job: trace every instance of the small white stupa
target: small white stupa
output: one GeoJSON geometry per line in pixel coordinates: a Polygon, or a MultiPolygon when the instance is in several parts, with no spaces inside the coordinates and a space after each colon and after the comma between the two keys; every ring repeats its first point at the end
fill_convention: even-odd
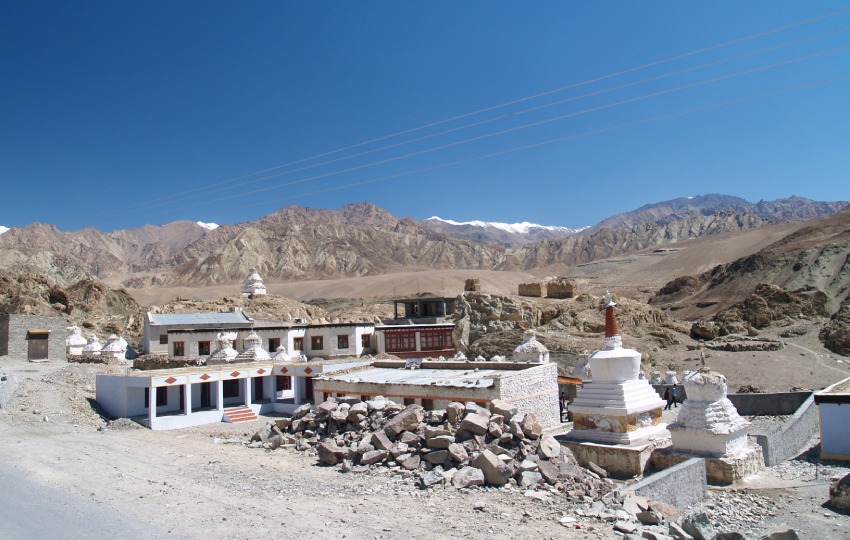
{"type": "Polygon", "coordinates": [[[86,338],[82,336],[81,330],[78,326],[74,325],[67,328],[70,332],[65,341],[66,349],[66,356],[70,357],[79,356],[82,354],[83,350],[87,343],[86,338]]]}
{"type": "Polygon", "coordinates": [[[263,295],[267,294],[266,288],[260,276],[255,268],[251,268],[249,274],[243,282],[241,290],[241,295],[245,297],[263,295]]]}
{"type": "Polygon", "coordinates": [[[751,423],[740,417],[735,407],[727,397],[727,381],[724,375],[711,371],[708,367],[687,375],[684,382],[687,398],[678,414],[677,421],[669,426],[674,450],[704,455],[719,456],[735,453],[748,447],[747,431],[751,423]]]}
{"type": "Polygon", "coordinates": [[[262,348],[262,339],[253,330],[249,335],[244,338],[243,342],[245,346],[244,350],[237,355],[235,359],[236,362],[244,362],[267,361],[272,359],[269,352],[262,348]]]}
{"type": "Polygon", "coordinates": [[[616,305],[610,292],[605,295],[605,307],[606,313],[604,349],[595,351],[590,357],[588,362],[592,380],[579,389],[570,409],[573,414],[573,430],[567,435],[570,440],[615,444],[642,444],[652,439],[667,438],[666,425],[661,422],[663,401],[645,379],[640,379],[641,356],[639,352],[623,347],[614,311],[616,305]]]}
{"type": "Polygon", "coordinates": [[[127,346],[127,342],[115,334],[113,334],[108,337],[106,342],[100,352],[101,356],[106,356],[118,359],[124,359],[126,354],[127,346]]]}
{"type": "Polygon", "coordinates": [[[207,358],[207,365],[222,364],[233,362],[238,353],[232,346],[234,340],[236,336],[235,333],[227,332],[220,332],[217,337],[216,341],[217,349],[207,358]]]}
{"type": "Polygon", "coordinates": [[[99,356],[102,346],[98,337],[92,333],[88,335],[86,344],[82,350],[82,354],[88,356],[99,356]]]}
{"type": "Polygon", "coordinates": [[[289,355],[285,346],[281,345],[276,349],[276,352],[273,358],[274,362],[280,362],[291,361],[289,355]]]}
{"type": "Polygon", "coordinates": [[[549,350],[541,343],[537,339],[534,330],[526,330],[523,335],[523,343],[518,346],[514,351],[512,356],[513,362],[540,363],[549,363],[549,350]]]}

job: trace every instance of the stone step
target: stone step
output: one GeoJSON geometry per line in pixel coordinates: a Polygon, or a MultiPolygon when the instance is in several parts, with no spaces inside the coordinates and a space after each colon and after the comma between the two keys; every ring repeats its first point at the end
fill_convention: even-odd
{"type": "Polygon", "coordinates": [[[257,420],[258,418],[254,412],[248,407],[244,406],[240,407],[224,408],[224,422],[237,423],[257,420]]]}

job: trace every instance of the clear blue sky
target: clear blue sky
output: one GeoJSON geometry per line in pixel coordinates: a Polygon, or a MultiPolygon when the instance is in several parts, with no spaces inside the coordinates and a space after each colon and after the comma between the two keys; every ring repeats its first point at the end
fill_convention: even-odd
{"type": "Polygon", "coordinates": [[[3,2],[0,6],[0,176],[0,226],[23,226],[34,221],[53,223],[65,231],[91,226],[107,230],[182,219],[232,223],[256,219],[290,203],[327,209],[366,200],[402,216],[582,226],[647,203],[696,194],[725,193],[754,201],[798,195],[820,200],[850,200],[850,79],[824,80],[850,75],[850,3],[821,1],[619,2],[114,2],[3,2]],[[396,136],[401,132],[569,86],[564,90],[396,136]],[[782,30],[770,31],[840,10],[847,11],[782,30]],[[300,163],[234,181],[230,180],[295,161],[300,163]],[[625,73],[616,73],[681,55],[685,56],[625,73]],[[335,153],[327,153],[386,136],[392,137],[335,153]],[[763,96],[814,82],[806,88],[763,96]],[[693,52],[750,36],[726,46],[693,52]]]}

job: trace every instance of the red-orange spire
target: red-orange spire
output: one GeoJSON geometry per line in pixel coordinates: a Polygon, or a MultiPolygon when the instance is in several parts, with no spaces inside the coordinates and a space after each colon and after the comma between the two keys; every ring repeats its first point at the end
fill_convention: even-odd
{"type": "Polygon", "coordinates": [[[613,301],[613,297],[611,293],[607,292],[604,298],[605,300],[606,315],[605,328],[605,339],[604,341],[606,349],[614,349],[622,347],[622,342],[614,310],[614,308],[617,304],[613,301]]]}

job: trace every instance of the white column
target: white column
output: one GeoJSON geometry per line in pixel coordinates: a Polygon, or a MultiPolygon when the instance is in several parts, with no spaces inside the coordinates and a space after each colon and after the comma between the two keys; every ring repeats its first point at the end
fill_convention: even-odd
{"type": "Polygon", "coordinates": [[[302,391],[301,386],[304,382],[303,377],[292,376],[292,385],[294,396],[294,404],[297,406],[302,404],[302,391]]]}
{"type": "Polygon", "coordinates": [[[151,386],[146,389],[148,393],[148,397],[149,411],[148,415],[149,417],[149,427],[153,430],[153,423],[156,417],[156,405],[157,407],[156,398],[156,387],[151,386]]]}
{"type": "Polygon", "coordinates": [[[216,384],[216,404],[218,412],[223,412],[224,407],[223,400],[224,399],[223,394],[223,380],[218,380],[216,384]]]}
{"type": "Polygon", "coordinates": [[[253,387],[253,379],[249,377],[244,379],[243,378],[245,392],[244,393],[245,400],[244,401],[245,406],[250,407],[253,387]]]}
{"type": "Polygon", "coordinates": [[[418,330],[415,333],[415,349],[418,353],[422,351],[421,342],[421,334],[418,330]]]}
{"type": "Polygon", "coordinates": [[[264,381],[266,394],[269,392],[269,385],[270,387],[270,401],[274,404],[277,400],[276,379],[276,375],[273,374],[267,377],[270,381],[264,381]]]}
{"type": "Polygon", "coordinates": [[[184,401],[183,405],[186,416],[191,415],[192,393],[191,389],[192,385],[189,381],[185,385],[184,396],[184,401]]]}

